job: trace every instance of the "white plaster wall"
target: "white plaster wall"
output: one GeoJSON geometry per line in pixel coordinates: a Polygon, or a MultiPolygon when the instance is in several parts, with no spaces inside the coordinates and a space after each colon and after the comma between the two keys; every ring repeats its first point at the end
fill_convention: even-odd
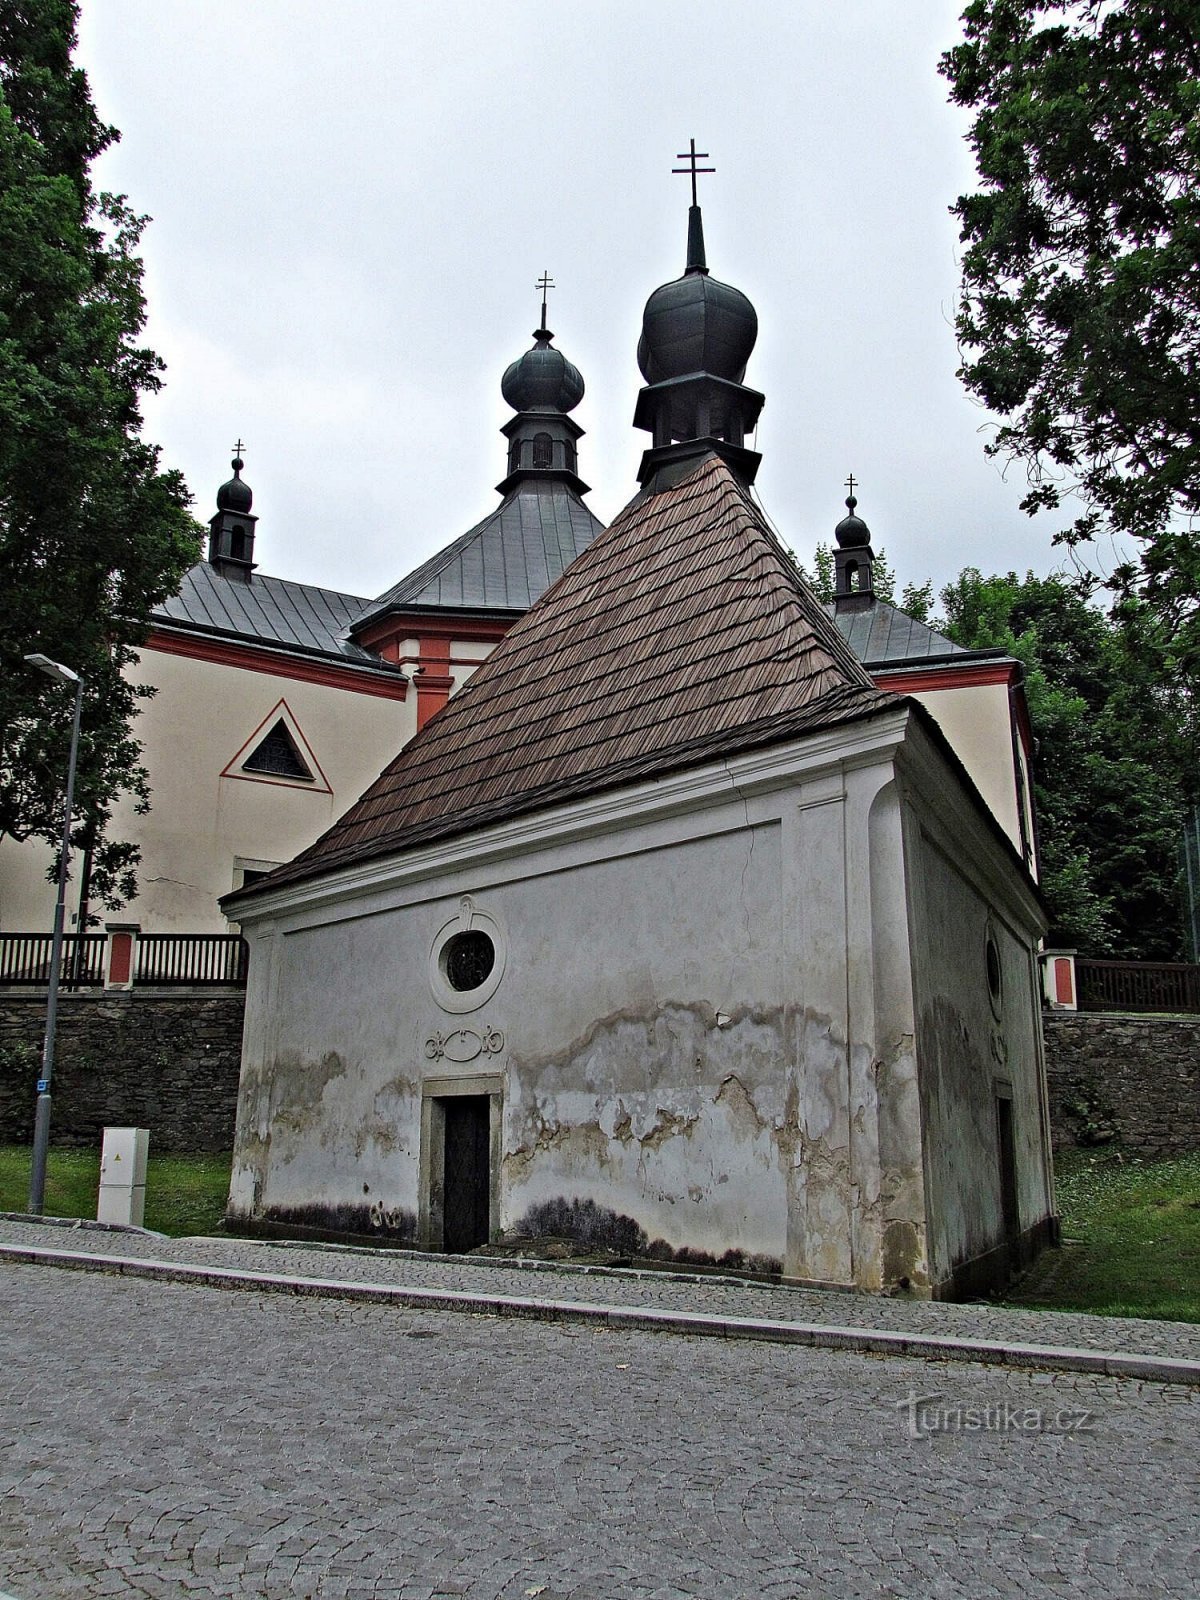
{"type": "Polygon", "coordinates": [[[254,949],[231,1210],[335,1225],[371,1207],[411,1221],[421,1209],[418,1153],[422,1080],[495,1072],[503,1085],[501,1228],[517,1228],[533,1209],[587,1203],[674,1249],[769,1258],[797,1277],[881,1288],[885,1272],[923,1282],[925,1241],[900,808],[893,795],[892,740],[851,762],[812,758],[771,781],[717,782],[669,817],[646,821],[609,799],[607,824],[556,844],[553,825],[528,822],[520,850],[447,850],[447,865],[405,875],[403,859],[328,906],[310,902],[246,924],[254,949]],[[429,946],[465,894],[503,928],[507,967],[495,994],[473,1013],[441,1011],[428,981],[429,946]],[[464,1028],[493,1045],[457,1065],[439,1050],[464,1028]]]}
{"type": "MultiPolygon", "coordinates": [[[[403,702],[147,649],[132,674],[137,681],[154,683],[159,693],[144,703],[134,729],[144,746],[152,793],[150,813],[139,817],[127,801],[117,807],[109,836],[134,840],[142,847],[138,898],[120,911],[121,920],[138,921],[150,932],[225,932],[230,926],[218,909],[217,898],[235,888],[235,859],[284,863],[315,840],[360,794],[415,730],[415,695],[403,702]],[[287,702],[329,784],[297,785],[220,775],[281,699],[287,702]]],[[[0,926],[12,931],[50,928],[55,892],[43,877],[51,856],[46,848],[0,843],[0,926]]]]}
{"type": "Polygon", "coordinates": [[[1005,871],[996,846],[981,836],[960,794],[948,788],[938,809],[922,802],[919,783],[910,787],[905,821],[913,932],[918,1054],[932,1282],[943,1283],[955,1269],[1004,1243],[996,1101],[998,1090],[1012,1094],[1021,1229],[1027,1229],[1051,1214],[1052,1202],[1040,1036],[1040,999],[1035,954],[1043,923],[1030,895],[1015,892],[1019,879],[1005,871]],[[1002,1000],[994,1008],[987,978],[986,951],[989,932],[995,941],[1002,967],[1002,1000]]]}
{"type": "Polygon", "coordinates": [[[932,714],[998,822],[1012,841],[1019,854],[1022,850],[1021,823],[1018,808],[1018,776],[1014,770],[1012,719],[1008,687],[1002,683],[917,692],[911,695],[932,714]]]}

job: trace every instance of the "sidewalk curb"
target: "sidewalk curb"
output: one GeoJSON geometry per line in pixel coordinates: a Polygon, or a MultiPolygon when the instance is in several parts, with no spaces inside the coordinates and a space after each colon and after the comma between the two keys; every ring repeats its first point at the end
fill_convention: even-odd
{"type": "Polygon", "coordinates": [[[739,1340],[750,1339],[815,1348],[844,1349],[863,1353],[1069,1371],[1135,1378],[1153,1382],[1200,1386],[1200,1361],[1133,1353],[946,1337],[857,1327],[717,1316],[644,1307],[621,1307],[597,1303],[499,1295],[305,1277],[12,1244],[0,1242],[0,1261],[94,1272],[227,1289],[333,1299],[418,1310],[447,1311],[739,1340]]]}

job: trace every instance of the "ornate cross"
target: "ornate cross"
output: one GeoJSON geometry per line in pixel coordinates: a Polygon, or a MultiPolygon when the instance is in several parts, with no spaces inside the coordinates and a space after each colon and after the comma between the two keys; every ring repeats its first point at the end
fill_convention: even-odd
{"type": "Polygon", "coordinates": [[[716,169],[712,167],[699,167],[696,162],[710,159],[708,152],[697,152],[694,137],[690,142],[690,151],[677,153],[676,159],[689,162],[688,166],[672,169],[673,173],[691,175],[692,206],[698,205],[696,177],[698,173],[714,173],[716,169]]]}
{"type": "Polygon", "coordinates": [[[546,331],[547,323],[547,297],[548,291],[556,286],[554,282],[549,276],[548,272],[544,271],[542,276],[535,285],[542,293],[541,322],[541,329],[546,331]]]}
{"type": "Polygon", "coordinates": [[[849,488],[851,498],[853,498],[856,485],[856,481],[852,472],[851,472],[844,484],[849,488]]]}
{"type": "Polygon", "coordinates": [[[245,447],[243,442],[239,438],[234,447],[234,453],[236,457],[240,459],[243,451],[245,447]]]}

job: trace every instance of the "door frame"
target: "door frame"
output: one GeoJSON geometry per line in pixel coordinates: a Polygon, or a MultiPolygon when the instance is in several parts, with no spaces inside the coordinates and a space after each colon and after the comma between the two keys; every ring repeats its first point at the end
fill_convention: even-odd
{"type": "Polygon", "coordinates": [[[433,1252],[444,1251],[444,1196],[445,1100],[461,1096],[487,1096],[489,1100],[489,1230],[489,1241],[498,1237],[500,1230],[500,1168],[502,1153],[502,1113],[503,1081],[500,1073],[455,1077],[425,1078],[422,1088],[421,1126],[418,1205],[418,1241],[421,1248],[433,1252]]]}

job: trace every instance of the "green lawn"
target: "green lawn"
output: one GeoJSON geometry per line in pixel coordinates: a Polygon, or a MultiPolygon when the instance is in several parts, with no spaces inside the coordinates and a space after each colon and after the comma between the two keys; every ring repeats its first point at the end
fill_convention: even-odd
{"type": "Polygon", "coordinates": [[[1063,1223],[1064,1248],[1046,1252],[1006,1299],[1012,1305],[1200,1322],[1200,1153],[1157,1163],[1111,1154],[1072,1152],[1061,1155],[1056,1164],[1058,1200],[1063,1223]]]}
{"type": "MultiPolygon", "coordinates": [[[[151,1156],[148,1164],[145,1227],[176,1236],[211,1233],[219,1227],[228,1194],[231,1161],[229,1155],[177,1155],[151,1156]]],[[[95,1218],[99,1177],[99,1151],[51,1148],[47,1169],[44,1212],[54,1216],[95,1218]]],[[[27,1208],[30,1158],[29,1147],[0,1146],[0,1211],[23,1212],[27,1208]]]]}

